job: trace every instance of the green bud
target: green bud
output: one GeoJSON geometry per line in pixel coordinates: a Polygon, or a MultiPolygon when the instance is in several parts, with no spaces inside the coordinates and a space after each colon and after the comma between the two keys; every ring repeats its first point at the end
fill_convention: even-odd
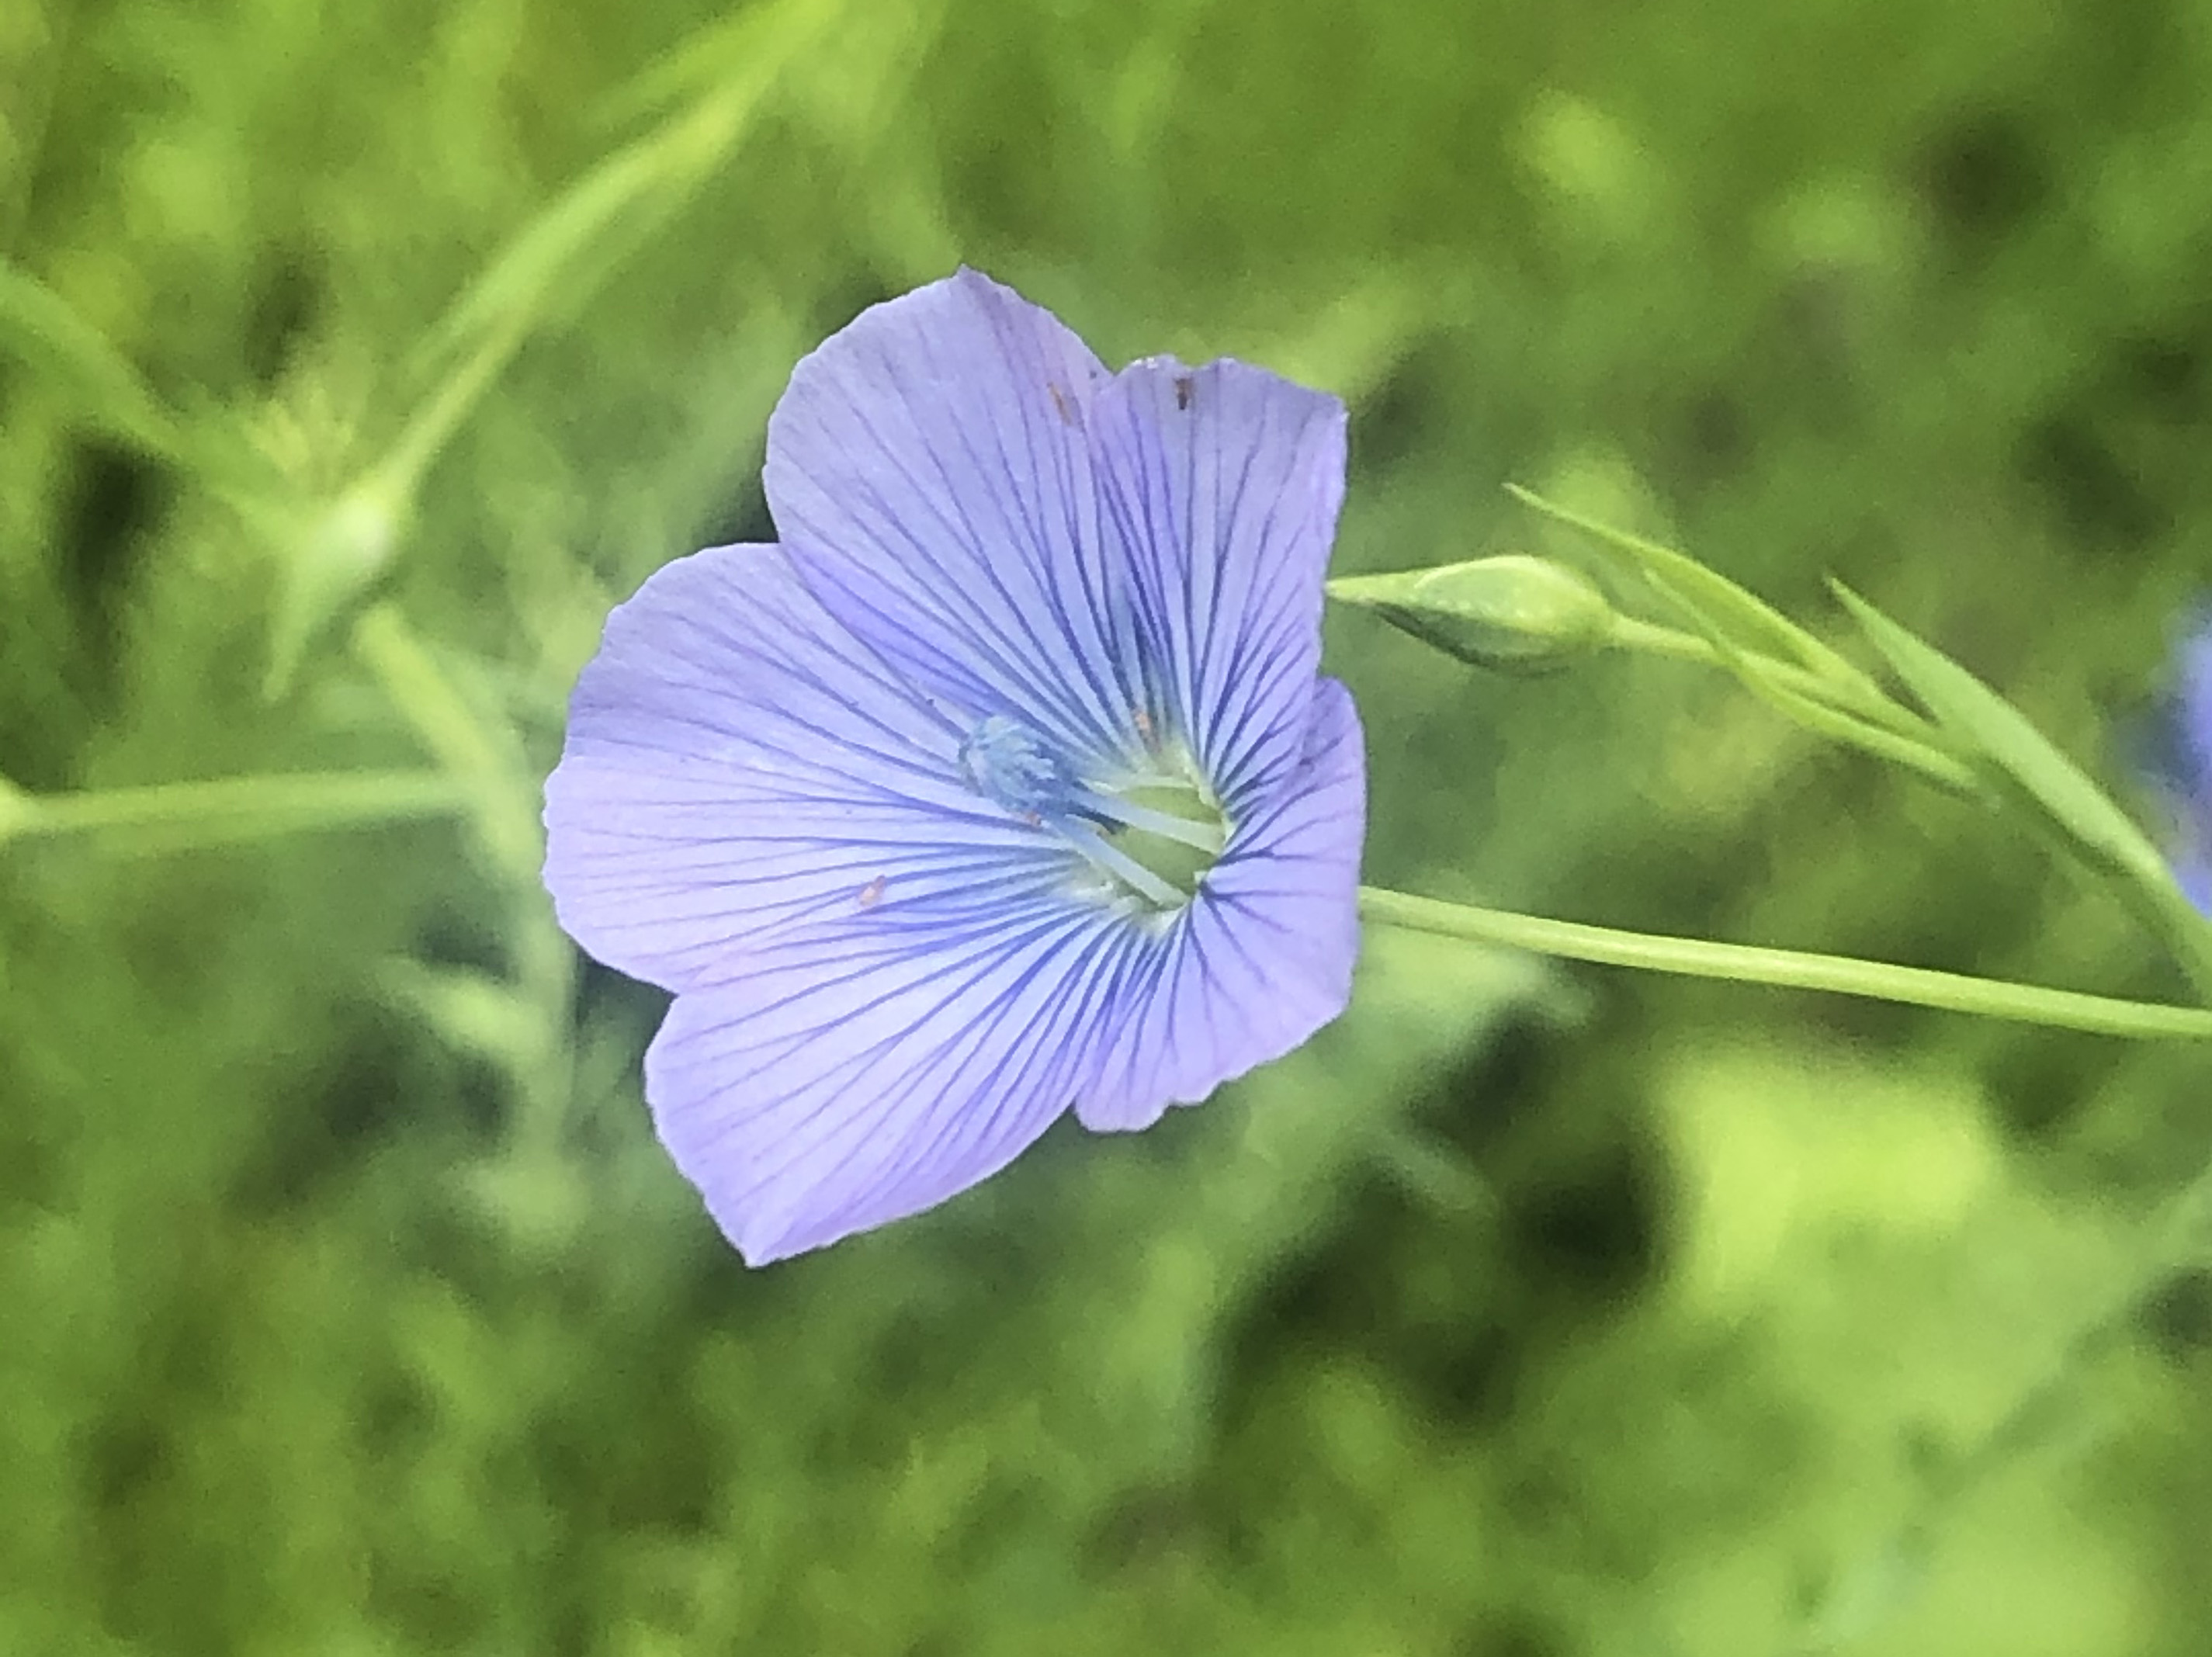
{"type": "Polygon", "coordinates": [[[1398,627],[1447,653],[1473,665],[1523,673],[1547,671],[1604,647],[1612,637],[1616,617],[1610,603],[1593,581],[1567,566],[1528,555],[1508,554],[1471,561],[1382,575],[1339,579],[1328,584],[1328,596],[1342,602],[1372,609],[1398,627]]]}

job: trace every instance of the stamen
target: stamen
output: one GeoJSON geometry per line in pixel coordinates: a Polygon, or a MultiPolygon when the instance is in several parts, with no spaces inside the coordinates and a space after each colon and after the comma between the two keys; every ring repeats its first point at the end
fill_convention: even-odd
{"type": "Polygon", "coordinates": [[[1226,844],[1225,827],[1217,814],[1210,823],[1146,807],[1110,793],[1091,790],[1079,796],[1079,807],[1089,814],[1127,828],[1153,835],[1218,857],[1226,844]]]}
{"type": "Polygon", "coordinates": [[[1181,891],[1109,843],[1089,825],[1079,822],[1060,821],[1054,825],[1065,839],[1092,865],[1131,888],[1161,909],[1181,908],[1188,900],[1189,894],[1181,891]]]}

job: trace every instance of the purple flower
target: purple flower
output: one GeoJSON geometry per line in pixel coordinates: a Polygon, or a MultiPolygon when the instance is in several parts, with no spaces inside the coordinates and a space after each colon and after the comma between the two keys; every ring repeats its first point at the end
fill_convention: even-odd
{"type": "Polygon", "coordinates": [[[2175,715],[2180,789],[2186,826],[2185,846],[2176,870],[2184,889],[2198,908],[2212,915],[2212,621],[2206,621],[2184,645],[2179,656],[2179,682],[2175,715]]]}
{"type": "Polygon", "coordinates": [[[928,1208],[1001,1168],[1068,1108],[1091,1130],[1136,1129],[1298,1044],[1345,1006],[1355,952],[1364,764],[1351,697],[1317,671],[1322,582],[1343,490],[1344,412],[1336,400],[1226,359],[1197,369],[1155,357],[1110,374],[1055,318],[967,270],[867,312],[800,362],[769,424],[765,483],[781,542],[711,549],[665,567],[615,612],[574,692],[563,758],[547,783],[547,881],[563,926],[593,956],[677,997],[646,1059],[646,1095],[662,1140],[747,1261],[760,1265],[928,1208]]]}

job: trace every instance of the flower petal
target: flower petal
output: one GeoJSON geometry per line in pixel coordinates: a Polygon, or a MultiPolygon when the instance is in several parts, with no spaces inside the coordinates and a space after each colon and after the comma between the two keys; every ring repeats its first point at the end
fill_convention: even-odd
{"type": "Polygon", "coordinates": [[[968,270],[868,310],[799,363],[769,422],[764,482],[772,511],[804,578],[830,610],[913,683],[961,709],[970,723],[995,713],[1019,718],[1073,756],[1116,751],[1133,708],[1126,596],[1103,555],[1097,499],[1085,428],[1092,397],[1107,373],[1080,340],[1048,313],[975,271],[968,270]]]}
{"type": "Polygon", "coordinates": [[[1232,812],[1241,795],[1279,780],[1302,762],[1307,704],[1318,671],[1323,579],[1345,486],[1345,409],[1336,399],[1232,360],[1190,369],[1170,357],[1133,362],[1097,396],[1091,426],[1109,526],[1130,570],[1142,656],[1166,682],[1152,687],[1232,812]]]}
{"type": "Polygon", "coordinates": [[[2212,917],[2212,863],[2193,852],[2185,853],[2175,867],[2175,878],[2184,895],[2193,906],[2209,917],[2212,917]]]}
{"type": "Polygon", "coordinates": [[[748,959],[742,971],[679,996],[647,1056],[646,1091],[660,1136],[728,1237],[753,1266],[801,1252],[932,1206],[1004,1167],[1089,1088],[1107,1006],[1125,974],[1146,970],[1147,938],[1124,920],[1053,893],[1016,897],[974,889],[832,919],[780,938],[748,959]]]}
{"type": "Polygon", "coordinates": [[[1316,681],[1299,767],[1237,829],[1228,847],[1165,940],[1164,958],[1146,975],[1130,980],[1129,1012],[1103,1058],[1097,1088],[1077,1105],[1079,1119],[1094,1131],[1147,1127],[1171,1103],[1198,1103],[1221,1083],[1296,1047],[1342,1011],[1348,1000],[1359,937],[1357,892],[1364,816],[1364,768],[1360,727],[1351,695],[1340,683],[1326,678],[1316,681]]]}
{"type": "Polygon", "coordinates": [[[2201,810],[2212,817],[2212,625],[2206,625],[2187,641],[2181,653],[2179,710],[2183,739],[2194,766],[2194,792],[2201,810]]]}
{"type": "Polygon", "coordinates": [[[779,547],[739,546],[709,549],[665,566],[609,616],[602,647],[576,684],[562,759],[546,783],[546,881],[563,927],[597,958],[674,991],[797,924],[988,881],[1005,889],[1064,879],[1073,856],[1043,834],[977,798],[959,773],[957,731],[847,637],[807,593],[779,547]]]}

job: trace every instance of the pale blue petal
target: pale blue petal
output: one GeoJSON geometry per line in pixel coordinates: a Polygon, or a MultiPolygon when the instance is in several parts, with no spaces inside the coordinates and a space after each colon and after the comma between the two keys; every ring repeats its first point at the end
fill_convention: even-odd
{"type": "Polygon", "coordinates": [[[1359,938],[1357,895],[1364,823],[1364,765],[1360,728],[1351,695],[1339,682],[1320,678],[1313,687],[1310,722],[1297,767],[1235,829],[1225,853],[1163,941],[1163,950],[1123,985],[1125,1017],[1103,1055],[1094,1090],[1078,1104],[1079,1119],[1095,1131],[1149,1126],[1170,1103],[1198,1103],[1224,1082],[1291,1050],[1342,1011],[1348,1000],[1359,938]]]}
{"type": "Polygon", "coordinates": [[[2179,708],[2184,742],[2194,767],[2195,797],[2208,817],[2212,817],[2212,625],[2207,625],[2189,640],[2182,650],[2179,708]]]}
{"type": "Polygon", "coordinates": [[[2195,631],[2184,640],[2179,652],[2179,683],[2174,705],[2183,825],[2174,874],[2185,894],[2197,908],[2212,916],[2212,625],[2200,619],[2195,631]]]}
{"type": "Polygon", "coordinates": [[[972,270],[966,270],[870,309],[799,363],[769,423],[764,483],[780,533],[808,585],[841,621],[911,681],[973,723],[994,713],[1016,716],[1074,758],[1119,752],[1134,707],[1125,586],[1105,559],[1087,433],[1090,402],[1107,373],[1078,338],[1048,313],[972,270]]]}
{"type": "Polygon", "coordinates": [[[2183,893],[2192,905],[2209,917],[2212,917],[2212,865],[2203,857],[2192,853],[2184,856],[2175,866],[2175,877],[2183,893]]]}
{"type": "Polygon", "coordinates": [[[601,649],[577,683],[562,758],[546,784],[546,881],[564,928],[598,959],[672,991],[744,957],[785,929],[843,913],[879,913],[941,889],[1064,881],[1077,861],[1062,844],[975,795],[957,765],[958,731],[848,639],[807,593],[776,547],[714,548],[664,567],[609,617],[601,649]]]}
{"type": "Polygon", "coordinates": [[[1152,667],[1163,713],[1188,744],[1218,793],[1233,805],[1246,791],[1267,789],[1299,763],[1319,658],[1322,583],[1345,485],[1345,410],[1336,399],[1227,359],[1193,370],[1169,357],[1133,362],[1097,396],[1091,421],[1108,523],[1132,588],[1142,658],[1152,667]]]}
{"type": "Polygon", "coordinates": [[[754,1266],[798,1253],[930,1207],[1002,1168],[1091,1087],[1113,983],[1146,941],[1126,920],[1051,894],[1010,896],[981,890],[940,895],[878,913],[841,916],[786,936],[748,958],[742,971],[680,995],[647,1056],[647,1094],[660,1137],[731,1240],[754,1266]]]}

